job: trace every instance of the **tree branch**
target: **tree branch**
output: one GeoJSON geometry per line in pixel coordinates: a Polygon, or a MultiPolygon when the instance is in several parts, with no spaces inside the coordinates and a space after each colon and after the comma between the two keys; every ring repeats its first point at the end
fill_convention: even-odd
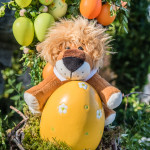
{"type": "Polygon", "coordinates": [[[12,106],[10,106],[10,108],[20,115],[24,120],[28,120],[27,119],[23,113],[14,107],[12,106]]]}
{"type": "Polygon", "coordinates": [[[150,96],[150,94],[147,94],[143,92],[134,92],[124,95],[123,93],[123,98],[126,97],[128,97],[133,94],[140,94],[148,96],[150,96]]]}

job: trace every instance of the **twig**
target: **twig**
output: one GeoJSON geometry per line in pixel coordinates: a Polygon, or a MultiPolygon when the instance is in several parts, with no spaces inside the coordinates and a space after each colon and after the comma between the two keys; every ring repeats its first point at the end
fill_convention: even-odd
{"type": "Polygon", "coordinates": [[[146,94],[143,92],[134,92],[124,95],[123,93],[123,98],[126,97],[128,97],[133,94],[140,94],[148,96],[150,96],[150,94],[146,94]]]}
{"type": "Polygon", "coordinates": [[[16,131],[20,128],[20,126],[28,119],[24,120],[23,120],[18,124],[11,130],[7,132],[7,134],[9,138],[13,135],[14,136],[16,131]]]}
{"type": "Polygon", "coordinates": [[[7,135],[9,140],[10,146],[12,142],[14,142],[20,150],[25,150],[19,141],[17,135],[15,133],[18,131],[19,133],[18,129],[19,131],[20,126],[28,120],[27,116],[26,118],[25,116],[22,112],[12,106],[10,106],[10,108],[20,115],[23,119],[20,123],[19,123],[11,130],[7,132],[7,135]]]}
{"type": "Polygon", "coordinates": [[[23,120],[15,126],[12,130],[12,132],[15,131],[16,132],[25,121],[26,123],[27,118],[26,120],[23,120]]]}
{"type": "Polygon", "coordinates": [[[112,150],[117,150],[117,147],[116,140],[115,138],[112,144],[112,150]]]}
{"type": "Polygon", "coordinates": [[[17,140],[18,139],[14,138],[11,140],[17,145],[20,150],[25,150],[22,146],[17,140]]]}
{"type": "Polygon", "coordinates": [[[12,106],[10,106],[10,108],[20,115],[24,120],[28,120],[27,119],[23,113],[14,107],[12,106]]]}

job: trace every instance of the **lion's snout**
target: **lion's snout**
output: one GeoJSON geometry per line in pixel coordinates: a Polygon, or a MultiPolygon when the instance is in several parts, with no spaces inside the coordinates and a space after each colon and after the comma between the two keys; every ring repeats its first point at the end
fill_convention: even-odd
{"type": "Polygon", "coordinates": [[[55,67],[58,73],[59,74],[64,78],[70,80],[83,80],[89,76],[91,69],[91,67],[89,63],[86,59],[86,55],[84,51],[79,49],[69,49],[64,51],[59,55],[61,56],[57,58],[59,58],[56,62],[56,63],[55,67]]]}
{"type": "Polygon", "coordinates": [[[83,65],[84,62],[85,61],[81,59],[76,57],[65,57],[64,59],[63,57],[63,62],[65,66],[69,71],[74,72],[75,71],[83,65]]]}

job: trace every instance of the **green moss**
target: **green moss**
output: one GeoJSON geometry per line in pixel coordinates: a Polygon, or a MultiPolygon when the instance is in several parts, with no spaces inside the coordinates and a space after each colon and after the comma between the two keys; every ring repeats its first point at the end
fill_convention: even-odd
{"type": "Polygon", "coordinates": [[[58,142],[55,138],[53,143],[48,141],[43,141],[45,140],[41,139],[40,134],[40,116],[32,115],[28,109],[28,108],[29,107],[25,106],[23,111],[24,111],[25,116],[29,117],[29,119],[26,124],[23,130],[24,132],[24,138],[22,142],[23,143],[23,147],[27,150],[71,150],[71,149],[66,143],[59,141],[58,142]]]}

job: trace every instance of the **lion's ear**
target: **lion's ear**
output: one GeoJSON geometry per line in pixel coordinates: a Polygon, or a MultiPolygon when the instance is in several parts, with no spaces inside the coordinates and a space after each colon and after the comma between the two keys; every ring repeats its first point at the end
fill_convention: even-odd
{"type": "Polygon", "coordinates": [[[41,52],[43,49],[43,45],[44,47],[43,41],[42,43],[38,43],[36,46],[36,50],[39,52],[41,52]]]}

